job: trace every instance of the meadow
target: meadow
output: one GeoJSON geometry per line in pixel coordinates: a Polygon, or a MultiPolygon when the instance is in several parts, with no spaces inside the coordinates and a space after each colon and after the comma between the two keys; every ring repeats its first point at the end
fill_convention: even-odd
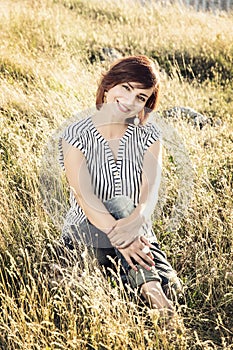
{"type": "Polygon", "coordinates": [[[233,93],[233,12],[199,12],[174,4],[165,6],[149,1],[143,5],[138,1],[111,0],[0,0],[0,85],[0,131],[1,183],[0,228],[0,348],[5,350],[106,349],[170,349],[233,349],[233,250],[232,209],[233,93]],[[174,146],[165,141],[163,181],[160,204],[155,209],[154,226],[162,247],[184,283],[186,305],[178,307],[179,323],[172,331],[151,315],[147,308],[139,303],[137,296],[133,298],[124,289],[116,273],[114,283],[105,278],[94,263],[84,254],[82,258],[84,265],[81,270],[80,263],[61,266],[54,246],[60,234],[58,204],[52,197],[61,198],[57,184],[66,191],[65,179],[57,179],[56,158],[48,146],[64,123],[75,115],[80,116],[95,104],[95,91],[101,74],[111,63],[112,58],[133,54],[145,54],[155,60],[160,70],[162,91],[157,112],[152,116],[173,133],[174,146]],[[185,116],[177,114],[168,118],[164,112],[177,106],[190,107],[209,120],[202,128],[185,116]],[[56,184],[49,181],[47,197],[41,196],[41,176],[46,169],[56,184]],[[182,210],[182,214],[172,227],[171,220],[178,208],[182,210]],[[184,163],[180,159],[180,141],[185,152],[184,163]]]}

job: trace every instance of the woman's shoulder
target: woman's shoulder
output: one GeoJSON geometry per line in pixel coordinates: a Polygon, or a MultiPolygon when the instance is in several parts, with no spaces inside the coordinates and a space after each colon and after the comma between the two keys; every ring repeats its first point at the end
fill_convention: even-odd
{"type": "Polygon", "coordinates": [[[67,126],[66,128],[71,128],[82,131],[83,130],[88,130],[90,126],[91,121],[91,117],[87,117],[76,121],[74,121],[67,126]]]}
{"type": "Polygon", "coordinates": [[[80,120],[76,121],[75,121],[67,125],[65,128],[63,135],[67,135],[68,134],[74,136],[80,136],[84,134],[89,130],[90,130],[91,117],[87,117],[80,120]]]}

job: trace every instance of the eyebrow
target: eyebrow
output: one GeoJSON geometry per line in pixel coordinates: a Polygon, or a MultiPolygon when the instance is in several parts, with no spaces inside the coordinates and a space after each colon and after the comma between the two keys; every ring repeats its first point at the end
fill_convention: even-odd
{"type": "MultiPolygon", "coordinates": [[[[139,93],[139,95],[144,96],[148,98],[149,96],[143,93],[139,93]]],[[[133,90],[134,88],[131,84],[127,82],[128,86],[129,85],[133,90]]]]}

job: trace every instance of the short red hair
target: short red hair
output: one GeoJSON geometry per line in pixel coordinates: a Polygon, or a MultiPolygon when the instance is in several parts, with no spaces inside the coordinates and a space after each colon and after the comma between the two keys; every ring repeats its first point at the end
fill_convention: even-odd
{"type": "Polygon", "coordinates": [[[144,110],[140,116],[141,123],[145,122],[151,111],[155,109],[158,103],[159,91],[159,83],[160,81],[158,71],[156,70],[154,62],[146,56],[142,55],[132,56],[120,59],[112,64],[109,70],[105,73],[103,75],[98,87],[96,95],[96,103],[97,109],[100,109],[102,104],[104,103],[104,93],[111,89],[113,87],[117,85],[122,83],[131,82],[138,83],[139,87],[143,89],[148,89],[153,87],[153,91],[146,103],[144,110]]]}

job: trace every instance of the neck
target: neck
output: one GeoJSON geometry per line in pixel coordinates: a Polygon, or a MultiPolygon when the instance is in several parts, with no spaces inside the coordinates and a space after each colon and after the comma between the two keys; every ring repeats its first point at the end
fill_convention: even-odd
{"type": "Polygon", "coordinates": [[[111,114],[111,112],[106,109],[102,110],[102,109],[96,113],[92,118],[92,120],[96,128],[102,135],[105,139],[109,140],[114,139],[118,139],[122,137],[127,129],[128,125],[124,120],[118,120],[115,116],[111,114]]]}

